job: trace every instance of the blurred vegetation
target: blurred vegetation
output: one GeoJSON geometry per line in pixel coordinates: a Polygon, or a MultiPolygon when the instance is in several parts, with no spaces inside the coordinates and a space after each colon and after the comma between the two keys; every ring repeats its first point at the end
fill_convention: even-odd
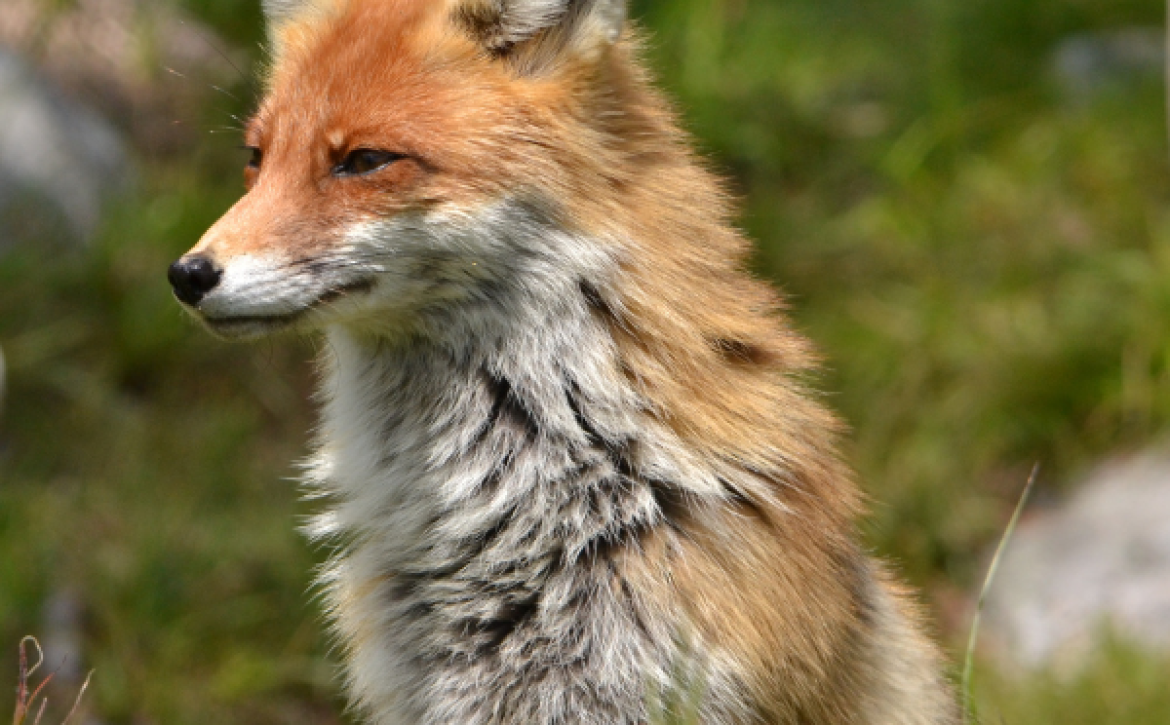
{"type": "MultiPolygon", "coordinates": [[[[632,9],[647,32],[648,55],[703,150],[743,200],[742,224],[759,243],[754,266],[788,292],[795,320],[825,352],[827,400],[854,426],[847,450],[873,500],[870,541],[945,605],[952,590],[977,586],[986,546],[998,536],[1033,461],[1044,464],[1041,486],[1053,495],[1094,459],[1161,441],[1170,422],[1170,187],[1160,87],[1136,81],[1076,102],[1062,96],[1049,67],[1055,44],[1074,33],[1162,23],[1163,4],[1155,0],[849,0],[643,0],[632,9]]],[[[319,614],[306,592],[318,553],[301,543],[294,526],[308,510],[289,481],[310,429],[311,341],[281,340],[250,346],[226,346],[193,327],[170,298],[163,272],[240,193],[238,138],[209,134],[179,156],[142,154],[140,192],[114,212],[97,244],[85,254],[25,247],[0,258],[0,340],[10,361],[9,401],[0,428],[0,643],[40,630],[43,603],[57,590],[75,591],[84,603],[88,664],[98,669],[89,695],[106,723],[326,723],[341,718],[319,614]]],[[[1169,663],[1118,646],[1076,678],[979,675],[980,709],[992,723],[1166,723],[1169,663]]],[[[255,0],[181,0],[188,10],[257,62],[262,33],[255,0]]],[[[232,99],[217,93],[202,117],[182,121],[212,129],[250,110],[252,85],[241,77],[232,99]]]]}

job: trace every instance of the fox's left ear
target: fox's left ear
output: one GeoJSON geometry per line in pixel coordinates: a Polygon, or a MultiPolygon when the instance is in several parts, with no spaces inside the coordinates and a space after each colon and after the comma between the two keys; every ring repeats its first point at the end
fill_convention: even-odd
{"type": "Polygon", "coordinates": [[[495,57],[508,60],[520,73],[536,74],[548,69],[566,57],[591,57],[620,39],[626,17],[626,0],[461,0],[455,9],[454,21],[495,57]]]}

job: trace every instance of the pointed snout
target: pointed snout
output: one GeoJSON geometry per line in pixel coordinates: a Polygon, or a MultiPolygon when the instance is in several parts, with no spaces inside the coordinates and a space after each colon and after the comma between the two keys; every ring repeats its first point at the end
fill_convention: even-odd
{"type": "Polygon", "coordinates": [[[172,286],[175,296],[184,303],[191,306],[197,306],[203,298],[218,285],[222,277],[222,270],[217,267],[210,258],[200,255],[187,255],[170,266],[168,273],[168,279],[172,286]]]}

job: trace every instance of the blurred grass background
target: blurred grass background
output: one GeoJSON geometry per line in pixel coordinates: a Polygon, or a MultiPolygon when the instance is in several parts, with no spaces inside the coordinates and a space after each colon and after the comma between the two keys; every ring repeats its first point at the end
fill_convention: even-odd
{"type": "MultiPolygon", "coordinates": [[[[1054,81],[1050,59],[1058,43],[1072,34],[1162,24],[1163,4],[1155,0],[641,0],[632,13],[647,31],[649,58],[713,166],[725,171],[742,202],[742,224],[759,244],[754,266],[788,293],[794,318],[827,356],[821,389],[854,429],[847,450],[874,502],[868,540],[926,591],[957,648],[968,616],[959,593],[977,588],[987,547],[999,535],[1032,463],[1043,463],[1042,490],[1052,496],[1095,459],[1163,441],[1170,419],[1170,183],[1161,87],[1157,78],[1125,83],[1073,100],[1054,81]]],[[[187,321],[169,295],[164,270],[239,196],[243,155],[233,134],[200,133],[198,142],[171,151],[141,148],[138,191],[115,209],[93,248],[81,253],[25,246],[0,257],[0,339],[10,362],[10,390],[0,429],[0,643],[13,643],[41,628],[44,605],[57,592],[70,591],[83,602],[87,665],[98,669],[91,691],[92,711],[109,724],[343,722],[325,635],[307,589],[320,552],[310,550],[294,531],[308,509],[290,481],[311,429],[312,341],[289,339],[238,347],[215,341],[187,321]]],[[[1074,678],[979,671],[978,698],[986,723],[1084,725],[1170,723],[1170,662],[1119,642],[1074,678]]],[[[185,9],[215,29],[243,57],[259,61],[262,33],[256,0],[180,0],[185,9]]],[[[251,109],[254,87],[244,77],[181,122],[215,130],[251,109]]]]}

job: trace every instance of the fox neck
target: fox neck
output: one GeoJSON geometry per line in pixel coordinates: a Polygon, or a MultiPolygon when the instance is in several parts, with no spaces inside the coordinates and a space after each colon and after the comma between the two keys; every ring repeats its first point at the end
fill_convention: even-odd
{"type": "MultiPolygon", "coordinates": [[[[472,325],[452,320],[449,335],[391,340],[340,327],[330,330],[323,392],[326,399],[317,476],[338,500],[338,524],[350,532],[368,530],[405,505],[404,515],[423,519],[428,528],[456,521],[478,502],[505,511],[586,450],[596,449],[622,466],[633,465],[627,449],[647,436],[636,397],[619,378],[613,342],[590,310],[586,292],[569,283],[541,303],[529,302],[540,314],[517,313],[512,319],[482,311],[472,325]],[[433,509],[420,518],[419,504],[433,509]]],[[[443,535],[476,534],[471,521],[458,521],[443,535]]]]}
{"type": "Polygon", "coordinates": [[[338,327],[329,333],[324,419],[311,482],[332,504],[315,522],[313,534],[346,542],[324,577],[337,628],[351,649],[348,661],[354,695],[379,722],[420,722],[437,709],[461,713],[452,721],[481,722],[476,708],[487,708],[523,676],[541,682],[525,686],[535,704],[572,685],[562,665],[538,677],[533,672],[533,642],[579,650],[547,652],[549,663],[582,658],[581,672],[631,712],[641,712],[646,677],[666,678],[675,623],[668,614],[642,624],[613,585],[612,559],[670,521],[672,506],[707,478],[665,431],[649,420],[619,372],[614,343],[596,312],[592,281],[537,275],[522,288],[500,291],[474,315],[454,316],[446,333],[394,341],[338,327]],[[487,683],[483,692],[447,693],[443,671],[454,664],[481,671],[471,681],[487,683]],[[589,642],[589,633],[605,632],[607,641],[589,642]]]}

